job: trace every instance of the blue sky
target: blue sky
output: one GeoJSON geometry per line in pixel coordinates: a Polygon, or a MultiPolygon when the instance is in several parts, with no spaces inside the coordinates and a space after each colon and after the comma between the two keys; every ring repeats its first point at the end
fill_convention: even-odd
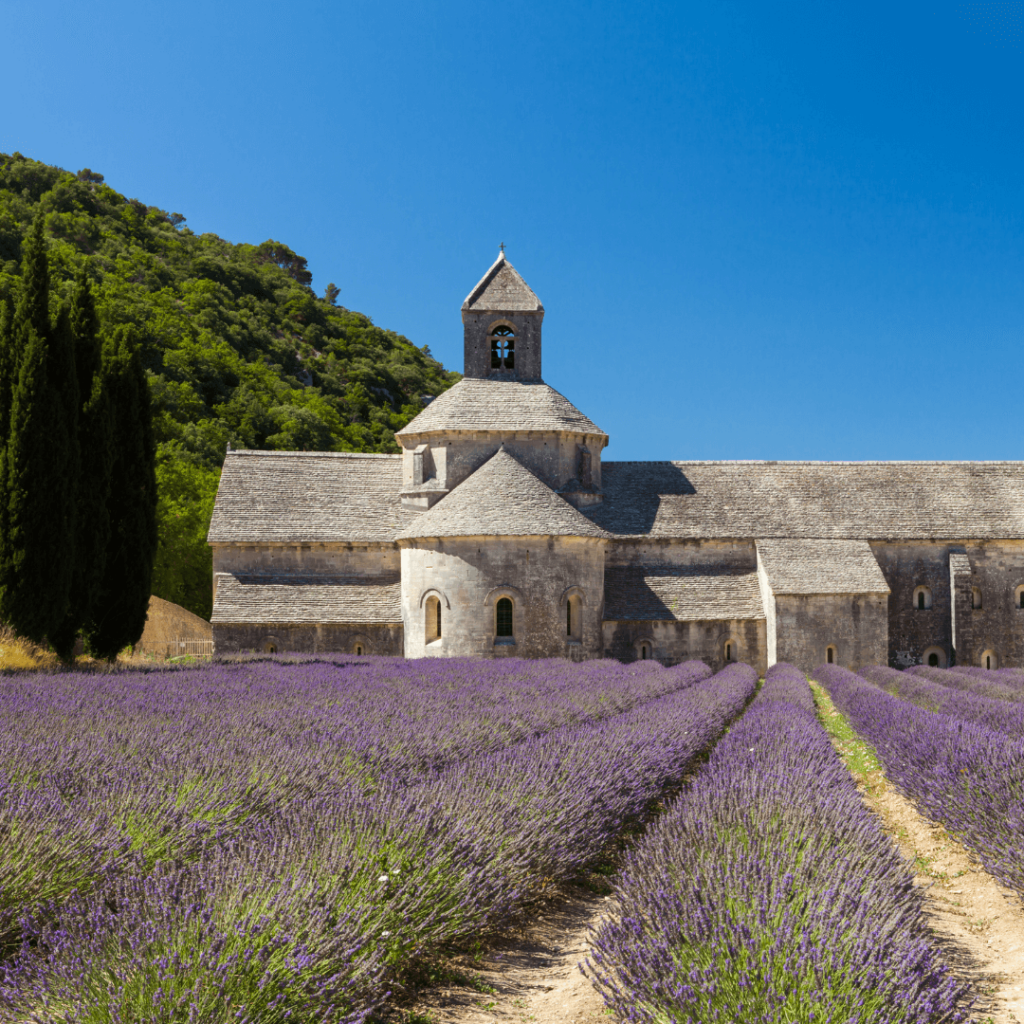
{"type": "Polygon", "coordinates": [[[340,302],[425,345],[450,368],[462,369],[460,303],[505,241],[511,261],[545,302],[544,376],[612,435],[606,458],[1024,459],[1024,104],[1024,12],[1022,3],[692,3],[632,2],[404,3],[36,3],[0,3],[8,91],[0,124],[0,147],[75,170],[88,165],[129,196],[187,215],[189,227],[237,242],[279,239],[308,258],[318,292],[331,280],[341,286],[340,302]]]}

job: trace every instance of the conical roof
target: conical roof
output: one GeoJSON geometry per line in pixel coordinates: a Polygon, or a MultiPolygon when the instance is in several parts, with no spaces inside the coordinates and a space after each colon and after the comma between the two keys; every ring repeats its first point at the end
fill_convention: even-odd
{"type": "Polygon", "coordinates": [[[569,536],[603,538],[609,536],[529,471],[502,446],[493,457],[438,503],[399,533],[397,539],[412,539],[426,537],[498,536],[569,536]]]}
{"type": "Polygon", "coordinates": [[[561,394],[543,382],[528,382],[470,378],[464,378],[435,399],[409,423],[395,434],[398,438],[431,432],[469,430],[520,432],[527,431],[563,431],[608,436],[561,394]]]}
{"type": "Polygon", "coordinates": [[[487,312],[543,312],[544,308],[539,299],[501,252],[498,258],[466,298],[462,311],[487,312]]]}

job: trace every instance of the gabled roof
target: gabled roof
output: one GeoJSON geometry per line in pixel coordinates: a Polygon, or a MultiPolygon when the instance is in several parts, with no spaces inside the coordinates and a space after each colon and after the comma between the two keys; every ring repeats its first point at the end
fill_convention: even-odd
{"type": "Polygon", "coordinates": [[[1024,538],[1024,462],[607,462],[602,463],[603,504],[585,508],[588,518],[617,536],[696,538],[762,538],[781,537],[890,540],[911,539],[959,540],[1024,538]]]}
{"type": "Polygon", "coordinates": [[[208,536],[210,543],[287,543],[349,541],[358,542],[393,541],[397,532],[418,514],[401,506],[400,493],[402,486],[402,456],[344,453],[235,451],[226,456],[208,536]]]}
{"type": "Polygon", "coordinates": [[[462,311],[487,312],[543,312],[544,308],[539,299],[521,276],[507,260],[503,251],[467,297],[462,306],[462,311]]]}
{"type": "Polygon", "coordinates": [[[422,514],[399,534],[400,539],[431,537],[491,536],[569,536],[602,538],[608,536],[523,466],[502,446],[495,455],[432,508],[422,514]]]}
{"type": "Polygon", "coordinates": [[[508,432],[532,430],[563,431],[607,436],[602,430],[558,392],[543,382],[526,382],[464,378],[432,401],[430,405],[397,433],[397,437],[409,436],[435,431],[462,430],[487,430],[508,432]]]}
{"type": "Polygon", "coordinates": [[[868,542],[864,540],[810,540],[773,539],[756,541],[759,557],[774,595],[852,593],[886,594],[891,592],[868,542]]]}
{"type": "Polygon", "coordinates": [[[262,574],[218,573],[215,600],[211,622],[216,623],[291,623],[397,623],[402,621],[400,574],[393,573],[372,577],[305,576],[286,574],[262,574]]]}
{"type": "Polygon", "coordinates": [[[765,619],[756,572],[740,572],[726,566],[705,565],[701,566],[648,565],[644,566],[610,566],[605,569],[605,620],[651,620],[707,621],[765,619]]]}

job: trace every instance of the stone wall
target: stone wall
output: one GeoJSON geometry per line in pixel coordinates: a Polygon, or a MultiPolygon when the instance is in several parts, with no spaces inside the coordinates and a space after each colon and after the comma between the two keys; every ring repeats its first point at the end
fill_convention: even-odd
{"type": "Polygon", "coordinates": [[[971,572],[969,585],[980,590],[981,608],[972,608],[965,590],[958,601],[958,642],[956,654],[958,663],[981,665],[984,653],[992,651],[998,666],[1024,666],[1024,610],[1020,609],[1016,591],[1024,582],[1024,541],[990,541],[963,545],[970,562],[971,572]]]}
{"type": "Polygon", "coordinates": [[[599,490],[601,485],[601,451],[606,439],[602,436],[552,431],[457,431],[454,436],[426,435],[418,434],[401,440],[406,446],[403,451],[403,493],[419,486],[450,490],[457,486],[489,460],[502,445],[536,476],[556,491],[579,473],[580,445],[586,445],[591,457],[592,488],[599,490]],[[424,443],[429,447],[423,455],[424,480],[417,484],[414,457],[417,448],[424,443]]]}
{"type": "Polygon", "coordinates": [[[891,591],[888,602],[889,638],[887,656],[881,663],[900,668],[921,662],[925,651],[931,647],[941,648],[948,660],[952,652],[952,614],[949,569],[949,542],[872,542],[871,546],[891,591]],[[932,608],[918,609],[914,599],[915,589],[923,586],[931,590],[932,608]]]}
{"type": "Polygon", "coordinates": [[[640,643],[650,641],[653,659],[668,665],[694,659],[702,660],[716,672],[724,667],[726,643],[734,644],[732,660],[751,664],[762,676],[766,668],[765,619],[723,621],[607,621],[603,622],[604,656],[624,661],[638,660],[640,643]]]}
{"type": "Polygon", "coordinates": [[[596,539],[568,537],[499,538],[483,537],[401,542],[402,582],[406,656],[533,657],[597,658],[602,654],[601,622],[603,614],[604,542],[596,539]],[[495,634],[495,604],[503,595],[512,599],[514,610],[514,636],[510,641],[495,634]],[[442,604],[442,634],[439,640],[426,643],[426,599],[435,594],[442,604]],[[580,600],[581,624],[578,637],[568,638],[565,602],[572,595],[580,600]]]}
{"type": "Polygon", "coordinates": [[[261,624],[213,624],[214,656],[250,652],[269,651],[271,647],[278,653],[356,653],[357,646],[363,646],[362,654],[399,656],[403,655],[403,628],[401,624],[341,624],[307,625],[265,623],[261,624]]]}
{"type": "Polygon", "coordinates": [[[858,594],[787,595],[774,596],[777,662],[791,663],[807,673],[827,661],[827,647],[835,648],[835,663],[854,670],[869,665],[886,663],[889,642],[888,595],[858,594]]]}
{"type": "Polygon", "coordinates": [[[607,546],[606,559],[608,566],[633,566],[656,565],[690,566],[711,565],[740,572],[755,572],[757,564],[754,540],[720,540],[653,538],[638,540],[616,539],[607,546]]]}

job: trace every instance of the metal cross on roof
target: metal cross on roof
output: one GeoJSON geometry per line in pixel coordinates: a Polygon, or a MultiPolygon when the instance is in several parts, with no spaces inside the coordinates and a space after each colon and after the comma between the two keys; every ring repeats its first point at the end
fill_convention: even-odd
{"type": "Polygon", "coordinates": [[[505,243],[501,243],[499,248],[502,255],[504,254],[506,248],[505,243]]]}

